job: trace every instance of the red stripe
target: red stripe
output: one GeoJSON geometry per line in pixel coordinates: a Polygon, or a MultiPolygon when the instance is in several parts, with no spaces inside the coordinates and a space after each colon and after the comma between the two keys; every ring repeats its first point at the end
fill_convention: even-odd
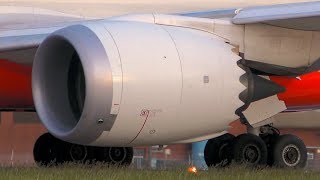
{"type": "Polygon", "coordinates": [[[299,107],[303,109],[319,109],[317,108],[320,104],[320,73],[318,72],[314,72],[298,77],[280,77],[274,76],[270,77],[271,80],[276,83],[285,87],[286,91],[282,93],[278,94],[279,99],[284,101],[289,110],[292,107],[299,107]]]}
{"type": "Polygon", "coordinates": [[[31,83],[31,79],[32,67],[30,66],[19,64],[5,60],[0,59],[0,108],[7,108],[11,107],[18,108],[26,108],[33,107],[33,103],[31,83]]]}
{"type": "Polygon", "coordinates": [[[136,136],[134,138],[129,144],[131,144],[139,135],[143,129],[149,116],[149,110],[148,112],[145,119],[143,124],[140,130],[136,136]]]}

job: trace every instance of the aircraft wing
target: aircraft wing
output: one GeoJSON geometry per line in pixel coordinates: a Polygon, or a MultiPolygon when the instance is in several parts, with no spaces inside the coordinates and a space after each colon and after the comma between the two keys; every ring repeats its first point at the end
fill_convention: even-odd
{"type": "Polygon", "coordinates": [[[3,52],[12,51],[17,50],[34,48],[38,46],[47,36],[48,35],[58,29],[60,28],[58,27],[54,27],[56,28],[50,28],[32,29],[14,30],[5,32],[1,32],[0,41],[1,41],[0,46],[0,53],[3,52]]]}
{"type": "Polygon", "coordinates": [[[34,110],[31,93],[31,72],[32,70],[31,65],[33,62],[36,50],[43,40],[51,33],[66,26],[81,22],[81,21],[88,20],[80,16],[71,15],[59,12],[43,9],[31,7],[3,6],[0,6],[0,75],[1,73],[0,82],[6,86],[2,86],[0,107],[0,111],[9,111],[21,108],[25,110],[32,111],[34,110]],[[19,82],[14,84],[8,82],[19,82]]]}
{"type": "Polygon", "coordinates": [[[268,6],[262,7],[246,8],[238,11],[238,13],[232,20],[233,23],[238,24],[262,23],[294,29],[307,30],[320,30],[320,2],[306,2],[304,3],[287,4],[268,6]]]}
{"type": "MultiPolygon", "coordinates": [[[[60,28],[86,20],[84,17],[76,16],[57,12],[29,7],[18,7],[2,6],[0,9],[0,53],[3,52],[37,47],[48,34],[60,28]]],[[[191,12],[176,14],[177,15],[201,18],[209,18],[214,19],[227,17],[232,18],[232,22],[235,24],[243,24],[262,23],[294,29],[307,30],[320,30],[320,2],[306,2],[304,3],[285,4],[277,5],[245,8],[241,9],[234,8],[226,9],[220,9],[209,11],[191,12]]]]}
{"type": "Polygon", "coordinates": [[[224,17],[234,17],[236,15],[237,9],[235,8],[232,8],[228,9],[219,9],[210,11],[204,11],[190,12],[177,14],[179,15],[191,17],[206,18],[214,19],[224,17]]]}
{"type": "Polygon", "coordinates": [[[31,64],[35,53],[36,49],[39,45],[48,35],[57,30],[70,25],[77,24],[81,22],[91,20],[91,18],[85,18],[80,16],[67,14],[50,10],[31,7],[2,6],[1,6],[0,7],[0,59],[4,59],[24,64],[31,64]]]}
{"type": "Polygon", "coordinates": [[[207,11],[200,12],[182,13],[181,15],[194,17],[205,18],[211,18],[213,19],[223,17],[231,17],[234,24],[242,24],[263,23],[292,29],[307,30],[320,30],[320,2],[305,2],[303,3],[299,3],[285,4],[266,6],[235,9],[226,9],[207,11]]]}

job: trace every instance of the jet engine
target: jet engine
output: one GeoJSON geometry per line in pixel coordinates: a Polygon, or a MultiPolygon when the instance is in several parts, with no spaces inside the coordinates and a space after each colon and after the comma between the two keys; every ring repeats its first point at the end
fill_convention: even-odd
{"type": "Polygon", "coordinates": [[[153,23],[143,22],[110,20],[93,22],[70,26],[57,31],[48,36],[39,47],[33,64],[32,83],[34,101],[37,112],[41,120],[51,134],[63,140],[79,144],[101,146],[126,146],[160,144],[197,141],[211,138],[228,129],[228,124],[240,117],[236,113],[238,109],[244,106],[253,91],[247,83],[254,79],[246,69],[237,64],[242,57],[233,52],[234,46],[230,45],[226,40],[208,32],[189,28],[161,25],[153,23]]]}

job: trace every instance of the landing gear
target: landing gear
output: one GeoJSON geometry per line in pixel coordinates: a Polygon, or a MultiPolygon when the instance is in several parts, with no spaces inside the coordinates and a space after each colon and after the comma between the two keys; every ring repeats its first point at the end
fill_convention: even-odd
{"type": "Polygon", "coordinates": [[[287,134],[289,135],[285,135],[279,136],[279,137],[275,143],[273,148],[273,152],[272,157],[274,161],[273,165],[277,167],[284,167],[301,168],[305,167],[307,159],[307,150],[302,140],[295,136],[291,135],[287,134]]]}
{"type": "Polygon", "coordinates": [[[99,151],[99,156],[97,160],[98,161],[103,163],[107,163],[113,165],[125,166],[130,164],[133,158],[133,148],[129,147],[106,147],[104,148],[100,148],[99,151]]]}
{"type": "Polygon", "coordinates": [[[61,162],[61,159],[59,151],[60,147],[59,146],[58,140],[48,133],[41,135],[37,140],[34,146],[33,153],[35,162],[40,166],[52,166],[57,164],[61,162]]]}
{"type": "Polygon", "coordinates": [[[209,140],[207,143],[204,151],[205,161],[208,167],[217,166],[224,167],[230,164],[231,160],[237,163],[245,163],[251,166],[271,166],[287,168],[301,168],[305,167],[307,159],[307,150],[302,140],[293,135],[281,135],[277,129],[268,125],[260,128],[257,135],[248,133],[240,135],[236,137],[228,134],[209,140]]]}
{"type": "Polygon", "coordinates": [[[242,134],[235,138],[233,144],[233,157],[236,163],[246,163],[249,165],[254,165],[252,166],[259,165],[265,165],[267,161],[267,149],[266,145],[261,138],[255,135],[251,134],[242,134]]]}
{"type": "Polygon", "coordinates": [[[36,164],[40,166],[53,166],[73,162],[71,163],[87,164],[91,164],[99,162],[109,164],[121,166],[125,166],[130,164],[133,158],[133,147],[98,147],[79,145],[66,142],[60,140],[48,133],[46,133],[39,137],[35,144],[33,153],[36,164]]]}
{"type": "Polygon", "coordinates": [[[66,163],[71,162],[80,163],[85,164],[83,163],[89,164],[94,162],[95,160],[94,153],[94,149],[93,147],[75,144],[73,144],[61,141],[61,150],[65,149],[64,150],[64,152],[59,152],[62,154],[63,158],[63,159],[62,163],[66,163]]]}
{"type": "Polygon", "coordinates": [[[234,136],[230,134],[226,134],[219,137],[212,139],[210,139],[207,143],[205,147],[204,154],[205,161],[208,167],[216,166],[223,167],[224,167],[230,164],[232,160],[231,147],[231,143],[234,138],[234,136]]]}

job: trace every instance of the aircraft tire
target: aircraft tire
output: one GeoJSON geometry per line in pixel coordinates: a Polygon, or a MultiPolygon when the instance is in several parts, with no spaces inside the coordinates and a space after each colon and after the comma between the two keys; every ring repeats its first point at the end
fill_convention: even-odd
{"type": "Polygon", "coordinates": [[[208,140],[205,147],[204,154],[204,158],[206,163],[208,167],[225,167],[229,165],[231,163],[232,159],[231,150],[231,146],[230,144],[235,137],[228,133],[221,136],[208,140]]]}
{"type": "Polygon", "coordinates": [[[245,164],[249,165],[250,166],[255,166],[260,165],[265,166],[267,163],[267,158],[268,154],[267,147],[263,140],[258,136],[251,134],[243,134],[236,137],[233,142],[233,153],[234,159],[236,163],[245,164]]]}
{"type": "Polygon", "coordinates": [[[293,135],[287,134],[286,135],[282,135],[278,137],[274,145],[273,150],[273,160],[274,164],[272,164],[276,167],[289,168],[303,168],[306,166],[307,158],[307,150],[305,145],[301,139],[293,135]]]}
{"type": "Polygon", "coordinates": [[[97,150],[97,162],[104,163],[111,165],[122,166],[127,166],[131,164],[133,157],[133,148],[131,147],[99,147],[95,150],[97,150]]]}
{"type": "Polygon", "coordinates": [[[40,166],[44,166],[48,167],[57,165],[58,164],[62,163],[62,157],[60,156],[61,142],[49,133],[46,133],[42,135],[36,140],[33,151],[34,159],[37,165],[40,166]]]}
{"type": "Polygon", "coordinates": [[[65,144],[64,146],[65,150],[64,155],[64,159],[66,163],[71,162],[69,163],[85,164],[89,164],[89,162],[91,162],[89,157],[92,156],[93,153],[91,153],[90,148],[89,146],[80,145],[76,144],[72,144],[70,143],[64,142],[65,144]]]}

